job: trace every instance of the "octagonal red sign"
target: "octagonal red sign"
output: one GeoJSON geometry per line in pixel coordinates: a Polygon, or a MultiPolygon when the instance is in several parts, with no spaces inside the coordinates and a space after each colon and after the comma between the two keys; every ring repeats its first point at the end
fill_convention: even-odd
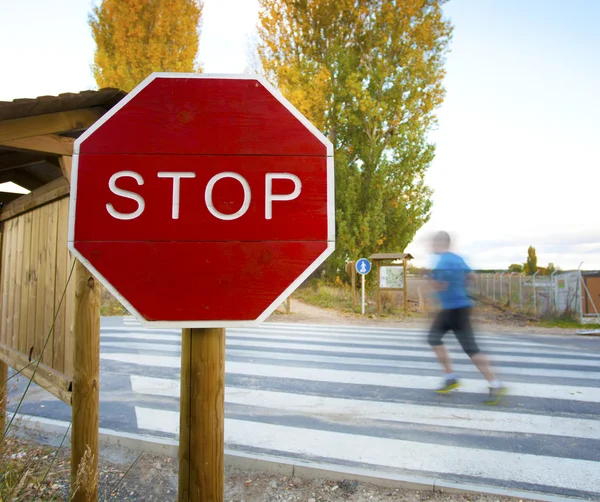
{"type": "Polygon", "coordinates": [[[146,79],[76,141],[72,175],[69,233],[69,248],[133,314],[148,326],[213,327],[255,324],[264,320],[334,249],[333,149],[331,143],[265,80],[255,76],[218,76],[198,74],[155,73],[146,79]]]}

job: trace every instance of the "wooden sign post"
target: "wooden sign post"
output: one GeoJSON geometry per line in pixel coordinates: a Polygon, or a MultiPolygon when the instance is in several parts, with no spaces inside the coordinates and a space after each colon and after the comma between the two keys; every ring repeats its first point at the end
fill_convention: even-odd
{"type": "Polygon", "coordinates": [[[181,367],[179,462],[178,502],[218,502],[223,500],[224,460],[224,400],[225,378],[225,328],[196,328],[182,330],[181,367]]]}
{"type": "Polygon", "coordinates": [[[356,276],[355,261],[350,261],[346,263],[346,273],[350,276],[351,280],[352,300],[352,306],[353,312],[356,307],[356,276]]]}
{"type": "Polygon", "coordinates": [[[6,406],[7,402],[8,386],[6,383],[8,376],[8,365],[4,362],[0,360],[0,439],[4,434],[6,426],[6,406]]]}
{"type": "MultiPolygon", "coordinates": [[[[75,141],[72,167],[71,212],[69,223],[69,249],[136,318],[149,327],[182,328],[181,404],[178,496],[180,502],[223,502],[225,327],[258,326],[322,264],[335,249],[335,228],[333,144],[263,78],[250,75],[231,76],[199,74],[155,73],[147,78],[75,141]]],[[[88,389],[95,371],[93,364],[81,372],[82,389],[88,389]]],[[[89,403],[82,393],[83,404],[89,403]]]]}
{"type": "Polygon", "coordinates": [[[99,404],[100,330],[100,285],[83,264],[76,260],[74,273],[75,289],[75,303],[73,325],[74,338],[72,407],[71,472],[71,490],[78,489],[70,500],[77,502],[96,502],[98,495],[97,491],[98,451],[99,404]],[[92,473],[87,483],[83,483],[83,472],[92,473]],[[80,469],[82,479],[77,480],[80,469]]]}

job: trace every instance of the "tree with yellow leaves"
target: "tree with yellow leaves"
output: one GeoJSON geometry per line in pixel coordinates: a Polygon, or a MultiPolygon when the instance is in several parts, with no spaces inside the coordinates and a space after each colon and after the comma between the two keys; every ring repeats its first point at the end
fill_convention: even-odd
{"type": "Polygon", "coordinates": [[[342,269],[346,260],[367,256],[376,251],[401,251],[413,238],[416,232],[429,218],[431,206],[431,192],[424,182],[424,175],[434,156],[434,146],[426,137],[435,121],[435,110],[443,101],[444,61],[451,35],[451,25],[443,16],[441,7],[445,0],[260,0],[258,52],[266,77],[333,142],[335,148],[337,245],[334,257],[328,261],[328,271],[332,276],[342,269]]]}
{"type": "Polygon", "coordinates": [[[157,71],[191,72],[201,70],[194,66],[199,44],[199,29],[202,10],[202,3],[198,0],[102,0],[101,4],[94,7],[89,20],[96,46],[93,70],[94,76],[99,87],[116,87],[128,92],[150,74],[157,71]]]}

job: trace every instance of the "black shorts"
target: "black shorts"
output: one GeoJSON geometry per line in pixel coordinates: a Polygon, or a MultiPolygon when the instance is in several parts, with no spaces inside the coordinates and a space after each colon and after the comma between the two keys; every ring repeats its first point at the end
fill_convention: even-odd
{"type": "Polygon", "coordinates": [[[431,346],[437,346],[442,345],[442,339],[449,330],[453,331],[456,337],[466,354],[471,357],[481,351],[475,341],[470,319],[470,307],[463,308],[442,310],[437,316],[432,326],[429,334],[428,341],[431,346]]]}

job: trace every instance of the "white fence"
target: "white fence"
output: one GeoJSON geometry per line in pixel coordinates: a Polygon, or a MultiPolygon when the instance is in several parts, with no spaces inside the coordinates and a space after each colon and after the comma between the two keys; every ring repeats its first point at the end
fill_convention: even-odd
{"type": "Polygon", "coordinates": [[[564,315],[573,315],[580,319],[582,315],[581,294],[581,276],[579,271],[555,273],[550,276],[530,276],[514,273],[477,273],[475,282],[471,287],[471,292],[477,295],[485,297],[495,302],[514,310],[518,310],[531,315],[543,317],[548,317],[564,315]]]}

